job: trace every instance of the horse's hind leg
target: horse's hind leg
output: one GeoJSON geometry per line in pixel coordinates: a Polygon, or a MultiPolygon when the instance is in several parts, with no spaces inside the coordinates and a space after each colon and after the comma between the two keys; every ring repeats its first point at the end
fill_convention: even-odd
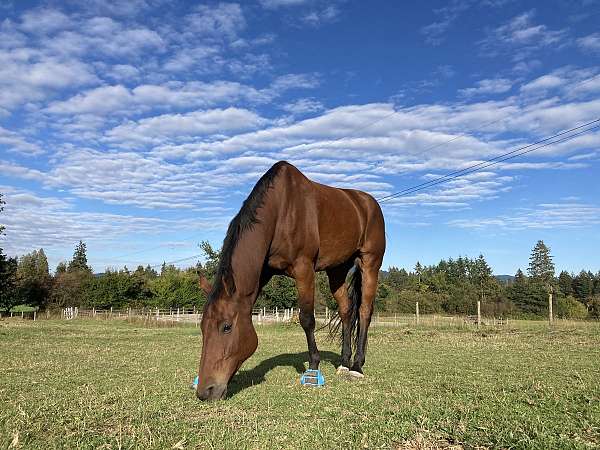
{"type": "Polygon", "coordinates": [[[341,366],[349,369],[352,354],[351,339],[352,332],[351,327],[351,302],[348,293],[348,286],[346,282],[346,278],[349,270],[353,265],[353,261],[326,270],[328,276],[330,289],[338,305],[338,314],[342,324],[342,338],[341,361],[341,366]]]}
{"type": "Polygon", "coordinates": [[[362,254],[360,266],[357,270],[362,270],[362,293],[359,314],[358,331],[356,349],[354,360],[351,370],[362,374],[362,368],[365,361],[367,341],[367,336],[373,310],[374,299],[376,294],[379,270],[382,262],[382,257],[372,254],[362,254]]]}
{"type": "Polygon", "coordinates": [[[294,265],[293,271],[293,275],[296,280],[298,295],[298,303],[300,311],[299,315],[300,323],[305,332],[308,346],[309,356],[309,369],[318,369],[320,361],[320,355],[316,343],[314,333],[315,326],[314,305],[315,275],[313,266],[308,263],[302,264],[294,265]]]}

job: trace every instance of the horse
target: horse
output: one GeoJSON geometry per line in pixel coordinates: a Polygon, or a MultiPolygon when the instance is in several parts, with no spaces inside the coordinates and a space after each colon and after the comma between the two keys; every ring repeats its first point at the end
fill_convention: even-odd
{"type": "Polygon", "coordinates": [[[260,178],[228,227],[213,286],[202,275],[199,284],[208,295],[201,321],[202,345],[196,394],[200,400],[217,400],[225,397],[228,383],[240,367],[257,349],[258,339],[252,321],[252,308],[263,286],[275,275],[285,275],[295,279],[298,295],[299,321],[305,333],[309,352],[309,369],[319,369],[320,357],[315,338],[314,296],[316,271],[326,271],[330,289],[338,305],[338,317],[342,328],[341,363],[339,370],[361,378],[366,356],[367,334],[371,319],[379,272],[385,251],[385,225],[380,206],[372,196],[362,191],[331,187],[310,180],[293,165],[283,160],[275,164],[260,178]],[[352,364],[353,336],[355,352],[352,364]]]}

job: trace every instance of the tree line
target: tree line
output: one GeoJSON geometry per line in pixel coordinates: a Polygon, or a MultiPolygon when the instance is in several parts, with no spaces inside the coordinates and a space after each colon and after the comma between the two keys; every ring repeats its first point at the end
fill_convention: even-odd
{"type": "MultiPolygon", "coordinates": [[[[548,294],[553,293],[555,314],[559,317],[582,319],[600,319],[600,272],[581,271],[578,275],[563,271],[556,277],[550,249],[540,240],[532,251],[526,275],[520,268],[513,278],[501,279],[494,276],[483,255],[473,259],[466,257],[451,258],[429,266],[423,266],[418,261],[412,271],[392,267],[380,273],[375,305],[378,311],[392,313],[414,313],[417,300],[421,313],[458,314],[475,314],[477,301],[481,301],[482,313],[489,316],[504,317],[539,318],[548,316],[548,294]]],[[[206,242],[200,244],[205,256],[205,262],[183,269],[164,263],[161,267],[139,266],[135,269],[107,269],[103,274],[94,274],[88,263],[86,245],[81,240],[75,247],[72,259],[60,263],[51,275],[44,250],[40,249],[19,257],[8,258],[0,247],[0,310],[8,311],[17,305],[27,305],[40,309],[74,306],[102,309],[142,308],[202,308],[207,298],[197,283],[201,273],[212,281],[221,255],[206,242]]],[[[297,295],[294,279],[276,275],[263,289],[257,301],[257,307],[288,308],[297,306],[297,295]]],[[[315,290],[317,308],[337,309],[337,305],[330,292],[327,275],[318,272],[315,290]]],[[[0,195],[0,213],[4,204],[0,195]]],[[[5,230],[0,225],[0,235],[5,230]]]]}

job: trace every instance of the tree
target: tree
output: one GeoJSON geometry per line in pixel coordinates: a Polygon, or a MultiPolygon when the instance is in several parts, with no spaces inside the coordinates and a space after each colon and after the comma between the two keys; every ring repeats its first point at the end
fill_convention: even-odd
{"type": "Polygon", "coordinates": [[[286,276],[280,275],[276,275],[264,286],[257,302],[257,306],[265,306],[268,308],[289,308],[297,304],[297,292],[295,282],[294,280],[286,276]]]}
{"type": "Polygon", "coordinates": [[[562,294],[566,297],[573,294],[573,278],[568,272],[563,270],[559,275],[558,280],[559,289],[562,294]]]}
{"type": "Polygon", "coordinates": [[[18,294],[22,302],[31,306],[44,307],[47,303],[49,295],[51,284],[47,258],[43,249],[34,251],[19,258],[17,271],[18,283],[18,294]]]}
{"type": "Polygon", "coordinates": [[[414,269],[416,274],[418,277],[418,282],[420,285],[421,281],[421,276],[423,271],[423,267],[418,260],[417,262],[414,269]]]}
{"type": "MultiPolygon", "coordinates": [[[[5,309],[8,311],[14,306],[19,303],[18,297],[16,294],[17,268],[17,258],[9,258],[3,253],[3,249],[0,247],[0,308],[5,309]]],[[[5,202],[2,198],[2,193],[0,193],[0,212],[4,212],[4,206],[5,202]]],[[[4,235],[5,226],[0,224],[0,236],[4,235]]]]}
{"type": "MultiPolygon", "coordinates": [[[[2,197],[3,195],[4,194],[0,193],[0,212],[3,212],[4,208],[5,202],[2,197]]],[[[0,225],[0,236],[4,235],[5,226],[1,224],[0,225]]],[[[1,255],[3,250],[1,247],[0,249],[0,253],[1,255]]]]}
{"type": "Polygon", "coordinates": [[[74,251],[73,259],[69,262],[67,270],[69,272],[76,272],[78,271],[92,273],[92,270],[90,266],[88,266],[87,259],[86,248],[86,244],[80,240],[76,247],[74,251]]]}
{"type": "Polygon", "coordinates": [[[541,239],[536,244],[532,251],[528,270],[530,277],[537,281],[539,281],[549,285],[553,282],[555,273],[555,267],[550,254],[550,250],[541,239]]]}
{"type": "Polygon", "coordinates": [[[205,262],[203,266],[202,271],[204,275],[208,280],[213,281],[216,274],[220,259],[220,250],[214,250],[208,241],[202,241],[200,245],[202,250],[205,255],[205,262]]]}
{"type": "Polygon", "coordinates": [[[65,273],[67,270],[67,265],[64,261],[60,261],[62,262],[59,262],[55,270],[55,276],[57,276],[62,273],[65,273]]]}
{"type": "Polygon", "coordinates": [[[582,270],[573,280],[573,286],[575,297],[576,297],[583,302],[593,295],[594,287],[594,277],[592,273],[582,270]]]}
{"type": "Polygon", "coordinates": [[[0,308],[9,311],[15,306],[20,303],[16,290],[17,276],[17,258],[8,258],[0,252],[0,308]]]}
{"type": "Polygon", "coordinates": [[[477,260],[474,261],[473,267],[474,277],[478,286],[480,290],[481,296],[481,300],[483,301],[491,283],[492,277],[492,271],[482,254],[480,254],[477,260]]]}

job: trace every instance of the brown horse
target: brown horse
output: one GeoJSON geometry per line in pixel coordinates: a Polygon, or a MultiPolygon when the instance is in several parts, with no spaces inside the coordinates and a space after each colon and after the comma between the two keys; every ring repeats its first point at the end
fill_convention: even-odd
{"type": "Polygon", "coordinates": [[[314,335],[315,324],[314,309],[315,271],[326,271],[332,293],[338,304],[338,312],[342,327],[341,370],[350,369],[351,374],[362,376],[368,329],[372,315],[379,271],[385,250],[384,219],[377,200],[362,191],[329,187],[309,180],[294,166],[286,162],[277,162],[261,177],[230,224],[224,241],[214,287],[203,278],[200,283],[208,295],[201,324],[203,343],[196,394],[200,400],[213,400],[225,397],[228,383],[243,362],[253,354],[259,343],[252,322],[252,309],[261,289],[273,275],[283,274],[296,279],[300,322],[306,334],[309,352],[309,369],[318,369],[320,358],[314,335]],[[355,357],[351,366],[352,334],[356,336],[355,357]],[[354,267],[349,287],[346,282],[347,274],[354,267]]]}

